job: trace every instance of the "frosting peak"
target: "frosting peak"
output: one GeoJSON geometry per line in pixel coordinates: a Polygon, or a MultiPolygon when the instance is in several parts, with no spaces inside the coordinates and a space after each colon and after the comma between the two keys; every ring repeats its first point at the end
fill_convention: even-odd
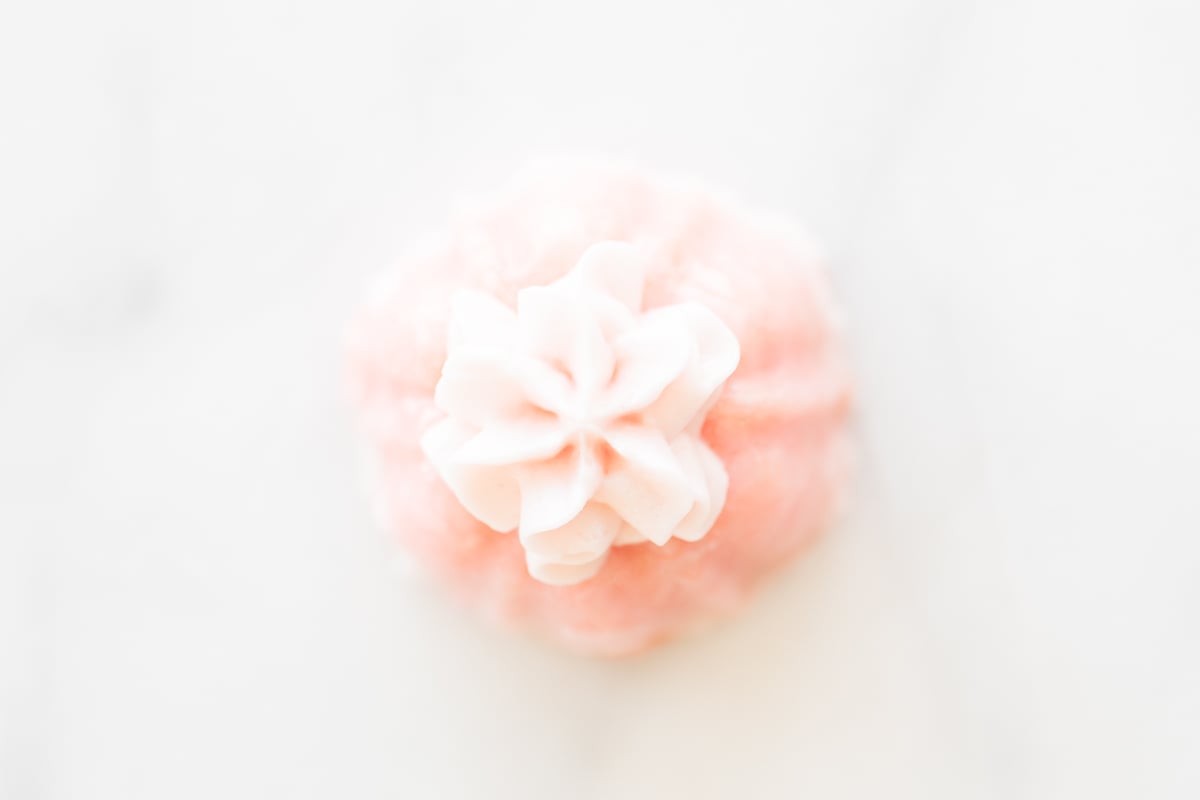
{"type": "Polygon", "coordinates": [[[430,428],[421,441],[424,452],[468,512],[497,532],[518,530],[531,576],[548,584],[574,584],[592,577],[602,566],[610,547],[649,541],[661,546],[673,537],[694,542],[708,533],[724,505],[728,481],[724,465],[699,435],[707,411],[739,361],[739,343],[727,326],[704,306],[690,302],[642,311],[646,266],[644,254],[631,244],[605,241],[591,246],[567,275],[552,284],[521,289],[515,312],[492,296],[476,291],[459,291],[452,307],[447,357],[435,393],[435,404],[448,416],[430,428]]]}

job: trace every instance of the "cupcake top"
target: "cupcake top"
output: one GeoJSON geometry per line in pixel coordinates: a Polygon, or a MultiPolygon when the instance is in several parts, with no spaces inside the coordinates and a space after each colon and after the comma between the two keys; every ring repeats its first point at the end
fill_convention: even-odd
{"type": "Polygon", "coordinates": [[[575,649],[607,656],[635,652],[739,606],[761,580],[814,540],[834,510],[845,469],[844,428],[850,389],[840,353],[837,317],[811,240],[786,218],[747,210],[694,186],[608,163],[542,163],[524,172],[506,191],[457,213],[444,230],[413,247],[387,274],[354,322],[348,344],[355,398],[375,466],[378,510],[387,529],[456,596],[494,620],[536,629],[575,649]]]}

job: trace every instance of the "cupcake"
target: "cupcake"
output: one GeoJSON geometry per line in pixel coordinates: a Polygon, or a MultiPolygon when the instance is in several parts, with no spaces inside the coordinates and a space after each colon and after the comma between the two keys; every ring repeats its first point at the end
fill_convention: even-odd
{"type": "Polygon", "coordinates": [[[498,622],[532,628],[584,653],[613,656],[635,653],[739,607],[766,575],[804,549],[830,520],[844,469],[844,428],[849,396],[833,308],[814,248],[800,231],[781,218],[747,211],[698,188],[613,165],[552,163],[528,169],[504,193],[460,215],[442,232],[414,248],[384,278],[352,324],[349,349],[355,403],[373,460],[379,507],[389,532],[458,598],[498,622]]]}

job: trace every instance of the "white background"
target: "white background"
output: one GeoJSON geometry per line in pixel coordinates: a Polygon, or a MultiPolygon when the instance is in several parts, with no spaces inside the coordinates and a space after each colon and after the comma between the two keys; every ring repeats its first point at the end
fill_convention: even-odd
{"type": "Polygon", "coordinates": [[[787,3],[537,2],[137,3],[5,3],[0,32],[0,798],[48,798],[1196,798],[1200,793],[1200,10],[1194,2],[881,0],[787,3]],[[339,336],[365,282],[412,235],[438,223],[464,193],[492,189],[530,156],[549,151],[612,154],[706,180],[756,204],[793,211],[822,239],[848,320],[857,387],[858,475],[844,520],[737,620],[632,662],[592,662],[486,629],[404,570],[390,541],[372,526],[340,382],[339,336]]]}

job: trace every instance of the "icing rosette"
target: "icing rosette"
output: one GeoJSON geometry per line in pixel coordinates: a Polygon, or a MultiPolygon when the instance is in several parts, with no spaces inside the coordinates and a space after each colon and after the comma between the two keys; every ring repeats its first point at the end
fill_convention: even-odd
{"type": "Polygon", "coordinates": [[[795,227],[777,217],[750,214],[697,189],[610,165],[554,163],[530,170],[506,195],[461,214],[446,232],[410,252],[374,294],[351,327],[350,354],[356,401],[378,470],[378,498],[384,524],[459,597],[500,621],[530,625],[581,651],[611,655],[635,652],[738,606],[764,577],[809,543],[831,516],[844,470],[844,424],[850,392],[839,354],[836,319],[813,247],[795,227]]]}
{"type": "Polygon", "coordinates": [[[702,440],[701,429],[707,410],[739,361],[739,347],[733,332],[709,310],[698,303],[683,303],[642,311],[647,257],[631,244],[604,241],[589,247],[569,274],[547,286],[528,287],[518,291],[515,312],[487,293],[462,289],[452,305],[447,358],[433,399],[448,416],[424,434],[422,449],[468,512],[498,533],[518,530],[531,576],[548,584],[573,584],[594,576],[612,546],[650,542],[660,546],[670,540],[697,541],[707,533],[723,507],[728,480],[723,463],[702,440]]]}

